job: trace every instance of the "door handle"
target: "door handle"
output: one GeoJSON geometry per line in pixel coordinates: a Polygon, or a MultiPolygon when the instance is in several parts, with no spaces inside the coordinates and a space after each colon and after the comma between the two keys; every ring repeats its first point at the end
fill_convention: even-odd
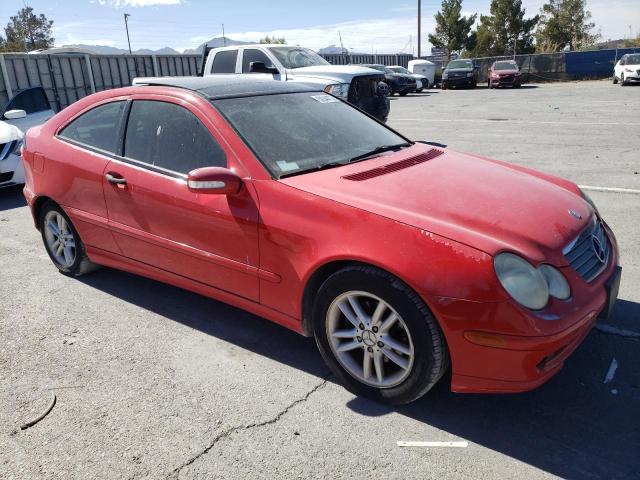
{"type": "Polygon", "coordinates": [[[117,177],[110,173],[108,173],[104,176],[109,183],[123,186],[127,183],[125,178],[119,177],[117,177]]]}

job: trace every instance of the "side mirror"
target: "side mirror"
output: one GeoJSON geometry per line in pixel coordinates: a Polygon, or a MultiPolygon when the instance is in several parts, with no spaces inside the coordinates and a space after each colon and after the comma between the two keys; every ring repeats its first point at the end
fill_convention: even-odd
{"type": "Polygon", "coordinates": [[[17,109],[12,109],[14,110],[9,110],[4,113],[4,118],[8,120],[16,119],[25,118],[27,115],[25,110],[17,109]]]}
{"type": "Polygon", "coordinates": [[[272,65],[267,66],[264,62],[250,62],[250,73],[264,73],[277,74],[280,72],[272,65]]]}
{"type": "Polygon", "coordinates": [[[236,174],[228,169],[220,167],[203,167],[189,172],[187,182],[189,190],[196,193],[231,195],[235,195],[240,192],[243,183],[241,178],[236,174]]]}

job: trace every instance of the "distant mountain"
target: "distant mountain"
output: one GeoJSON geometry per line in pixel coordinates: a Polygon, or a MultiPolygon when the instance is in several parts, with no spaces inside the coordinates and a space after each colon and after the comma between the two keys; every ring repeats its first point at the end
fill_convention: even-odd
{"type": "Polygon", "coordinates": [[[207,42],[200,45],[194,49],[187,49],[182,53],[187,54],[201,54],[205,45],[206,45],[212,48],[217,48],[225,46],[244,45],[258,42],[247,42],[234,40],[227,37],[215,37],[207,42]]]}
{"type": "MultiPolygon", "coordinates": [[[[128,49],[122,49],[113,47],[96,45],[74,44],[76,45],[63,45],[63,48],[75,48],[98,54],[105,54],[110,55],[125,54],[129,53],[128,49]]],[[[171,55],[178,54],[181,53],[169,47],[165,47],[157,50],[140,49],[131,52],[135,54],[156,55],[171,55]]]]}

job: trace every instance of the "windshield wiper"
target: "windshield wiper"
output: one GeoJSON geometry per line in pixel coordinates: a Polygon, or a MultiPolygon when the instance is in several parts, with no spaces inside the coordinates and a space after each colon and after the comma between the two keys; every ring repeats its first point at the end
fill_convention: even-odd
{"type": "Polygon", "coordinates": [[[361,160],[363,160],[367,158],[387,151],[398,150],[409,146],[412,144],[407,142],[402,143],[389,145],[383,145],[376,148],[370,151],[357,156],[353,157],[349,159],[349,163],[355,162],[361,160]]]}
{"type": "Polygon", "coordinates": [[[318,171],[326,169],[333,168],[345,165],[349,162],[328,162],[330,163],[323,164],[319,166],[309,168],[281,175],[280,174],[280,179],[301,174],[306,173],[313,171],[318,171]]]}

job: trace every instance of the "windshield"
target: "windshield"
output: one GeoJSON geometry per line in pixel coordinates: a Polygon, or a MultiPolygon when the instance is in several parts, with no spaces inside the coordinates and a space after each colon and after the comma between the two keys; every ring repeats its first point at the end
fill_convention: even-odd
{"type": "Polygon", "coordinates": [[[473,68],[473,63],[471,60],[453,60],[448,64],[446,68],[449,69],[473,68]]]}
{"type": "Polygon", "coordinates": [[[518,68],[517,64],[513,62],[496,62],[494,65],[494,69],[497,70],[517,70],[518,68]]]}
{"type": "Polygon", "coordinates": [[[325,65],[330,65],[327,61],[319,55],[311,50],[306,48],[296,47],[270,47],[269,51],[273,53],[278,60],[285,68],[290,69],[312,66],[325,65]]]}
{"type": "Polygon", "coordinates": [[[640,54],[634,54],[632,55],[628,55],[626,59],[625,60],[625,64],[628,65],[635,65],[640,64],[640,54]]]}
{"type": "Polygon", "coordinates": [[[223,114],[272,175],[276,178],[326,167],[330,164],[343,164],[356,157],[383,146],[406,144],[406,140],[348,104],[332,96],[319,92],[306,92],[223,99],[213,101],[214,106],[223,114]]]}
{"type": "Polygon", "coordinates": [[[412,73],[410,72],[405,68],[401,67],[400,67],[390,67],[390,69],[397,73],[408,74],[412,73]]]}

